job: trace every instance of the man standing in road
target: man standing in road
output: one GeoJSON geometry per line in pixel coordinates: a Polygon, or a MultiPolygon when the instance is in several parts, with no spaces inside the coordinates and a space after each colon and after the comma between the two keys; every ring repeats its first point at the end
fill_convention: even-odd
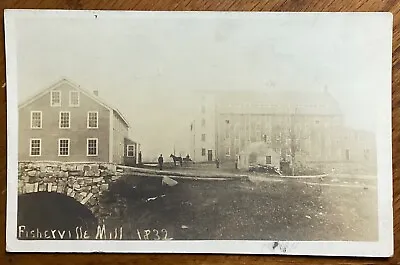
{"type": "Polygon", "coordinates": [[[142,166],[142,155],[141,151],[139,151],[138,158],[138,162],[139,166],[142,166]]]}
{"type": "Polygon", "coordinates": [[[160,170],[162,170],[163,164],[163,157],[161,153],[158,159],[158,162],[160,170]]]}

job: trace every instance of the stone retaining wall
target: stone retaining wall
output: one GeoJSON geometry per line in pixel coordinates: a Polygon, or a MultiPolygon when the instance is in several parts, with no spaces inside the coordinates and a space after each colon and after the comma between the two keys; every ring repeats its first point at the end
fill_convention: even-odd
{"type": "Polygon", "coordinates": [[[97,216],[99,209],[99,199],[102,193],[109,189],[109,184],[117,180],[124,174],[122,169],[113,164],[107,163],[73,163],[51,162],[18,162],[18,194],[38,192],[55,192],[63,194],[73,198],[82,204],[85,205],[97,216]]]}

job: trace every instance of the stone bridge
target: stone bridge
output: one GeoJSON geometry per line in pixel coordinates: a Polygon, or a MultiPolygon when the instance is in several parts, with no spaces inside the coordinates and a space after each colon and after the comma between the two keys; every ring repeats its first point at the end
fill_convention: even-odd
{"type": "Polygon", "coordinates": [[[75,200],[89,208],[95,217],[99,217],[99,203],[101,194],[109,190],[109,185],[113,182],[117,181],[124,173],[122,168],[117,168],[116,164],[104,163],[74,163],[52,162],[19,162],[18,167],[18,194],[22,194],[40,192],[56,192],[74,198],[75,200]]]}

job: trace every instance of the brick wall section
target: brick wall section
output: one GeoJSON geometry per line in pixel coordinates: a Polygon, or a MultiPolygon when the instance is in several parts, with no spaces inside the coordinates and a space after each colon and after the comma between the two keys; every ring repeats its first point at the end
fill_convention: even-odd
{"type": "Polygon", "coordinates": [[[96,217],[99,217],[99,210],[101,206],[99,204],[99,199],[103,192],[108,191],[110,183],[116,181],[124,174],[122,169],[117,168],[116,165],[108,163],[73,163],[51,162],[19,162],[18,167],[18,194],[38,192],[55,192],[63,194],[73,198],[90,209],[96,217]]]}

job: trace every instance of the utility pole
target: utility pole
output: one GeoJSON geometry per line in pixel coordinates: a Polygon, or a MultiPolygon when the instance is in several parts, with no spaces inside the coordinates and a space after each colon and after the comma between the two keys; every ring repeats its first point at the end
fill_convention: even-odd
{"type": "Polygon", "coordinates": [[[193,161],[196,161],[196,133],[195,124],[195,120],[194,120],[192,125],[193,135],[193,161]]]}
{"type": "Polygon", "coordinates": [[[296,150],[297,146],[296,142],[295,125],[297,111],[297,107],[296,107],[293,114],[292,115],[291,119],[290,136],[291,151],[292,165],[292,176],[296,175],[294,171],[296,150]]]}

